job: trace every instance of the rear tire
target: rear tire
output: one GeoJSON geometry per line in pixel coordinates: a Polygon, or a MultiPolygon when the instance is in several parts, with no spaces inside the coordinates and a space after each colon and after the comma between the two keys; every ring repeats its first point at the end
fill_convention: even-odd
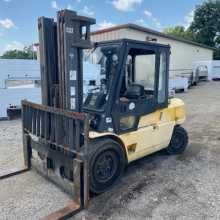
{"type": "Polygon", "coordinates": [[[173,132],[170,142],[167,148],[165,149],[168,154],[173,155],[179,154],[183,152],[185,149],[188,143],[188,135],[185,129],[179,126],[175,126],[173,132]]]}
{"type": "Polygon", "coordinates": [[[113,139],[104,138],[106,139],[101,139],[97,142],[95,141],[98,145],[91,146],[90,151],[90,165],[89,178],[90,190],[92,193],[99,194],[104,192],[108,190],[114,186],[119,179],[122,173],[124,166],[124,153],[122,148],[118,142],[111,140],[113,139]]]}

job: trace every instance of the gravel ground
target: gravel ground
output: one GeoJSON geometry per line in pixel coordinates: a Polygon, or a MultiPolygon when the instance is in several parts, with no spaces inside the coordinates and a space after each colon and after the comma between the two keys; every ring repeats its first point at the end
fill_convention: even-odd
{"type": "MultiPolygon", "coordinates": [[[[95,220],[102,219],[121,219],[170,220],[196,220],[194,219],[204,220],[208,219],[215,220],[220,220],[220,177],[219,173],[220,167],[220,119],[219,115],[220,111],[220,81],[212,81],[210,82],[201,82],[196,86],[190,88],[188,93],[179,93],[175,96],[182,99],[186,105],[186,116],[187,120],[183,127],[188,131],[189,137],[189,143],[187,148],[181,155],[171,156],[165,155],[162,151],[143,158],[130,164],[125,169],[121,178],[116,186],[107,192],[100,195],[91,197],[90,204],[87,210],[83,210],[71,219],[75,220],[86,219],[91,219],[95,220]]],[[[28,219],[33,220],[41,218],[59,209],[68,204],[72,201],[72,197],[67,194],[33,170],[0,181],[0,219],[28,219]]],[[[0,145],[1,149],[0,160],[0,170],[2,171],[23,163],[21,129],[21,119],[19,116],[9,121],[0,121],[0,145]]]]}

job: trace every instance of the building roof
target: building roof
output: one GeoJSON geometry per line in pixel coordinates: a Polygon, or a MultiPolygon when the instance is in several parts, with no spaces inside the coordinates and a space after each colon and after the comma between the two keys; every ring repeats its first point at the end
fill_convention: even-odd
{"type": "Polygon", "coordinates": [[[150,29],[137,25],[130,23],[126,23],[128,24],[125,24],[109,28],[99,30],[91,32],[90,31],[90,35],[95,35],[112,31],[120,29],[129,28],[130,28],[141,31],[156,35],[171,39],[187,43],[195,45],[209,49],[214,50],[214,48],[209,46],[208,46],[198,43],[181,38],[170,35],[160,32],[150,29]]]}

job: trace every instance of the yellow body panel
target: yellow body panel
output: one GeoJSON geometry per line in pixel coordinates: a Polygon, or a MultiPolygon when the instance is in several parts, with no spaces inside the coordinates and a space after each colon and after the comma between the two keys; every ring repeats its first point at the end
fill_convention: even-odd
{"type": "Polygon", "coordinates": [[[171,138],[174,126],[183,123],[185,120],[185,108],[184,104],[180,99],[172,98],[169,102],[168,108],[162,109],[150,114],[141,117],[138,125],[138,129],[135,131],[120,135],[117,135],[109,132],[105,133],[98,133],[94,131],[90,131],[89,135],[91,139],[103,136],[114,136],[121,140],[124,145],[124,150],[127,157],[127,161],[128,163],[135,160],[160,150],[168,146],[171,138]]]}

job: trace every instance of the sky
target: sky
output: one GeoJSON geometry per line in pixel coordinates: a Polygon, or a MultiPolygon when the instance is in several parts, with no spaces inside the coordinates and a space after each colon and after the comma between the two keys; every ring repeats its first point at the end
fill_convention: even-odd
{"type": "Polygon", "coordinates": [[[38,29],[37,24],[38,18],[42,16],[52,18],[56,21],[56,11],[65,9],[69,9],[77,12],[78,15],[91,17],[96,19],[96,24],[92,26],[91,30],[93,31],[106,28],[124,24],[131,23],[146,27],[158,31],[162,31],[166,26],[173,27],[183,25],[187,28],[193,19],[194,11],[196,5],[201,5],[205,0],[0,0],[0,55],[2,55],[5,51],[15,49],[22,50],[25,45],[31,45],[38,42],[38,29]]]}

